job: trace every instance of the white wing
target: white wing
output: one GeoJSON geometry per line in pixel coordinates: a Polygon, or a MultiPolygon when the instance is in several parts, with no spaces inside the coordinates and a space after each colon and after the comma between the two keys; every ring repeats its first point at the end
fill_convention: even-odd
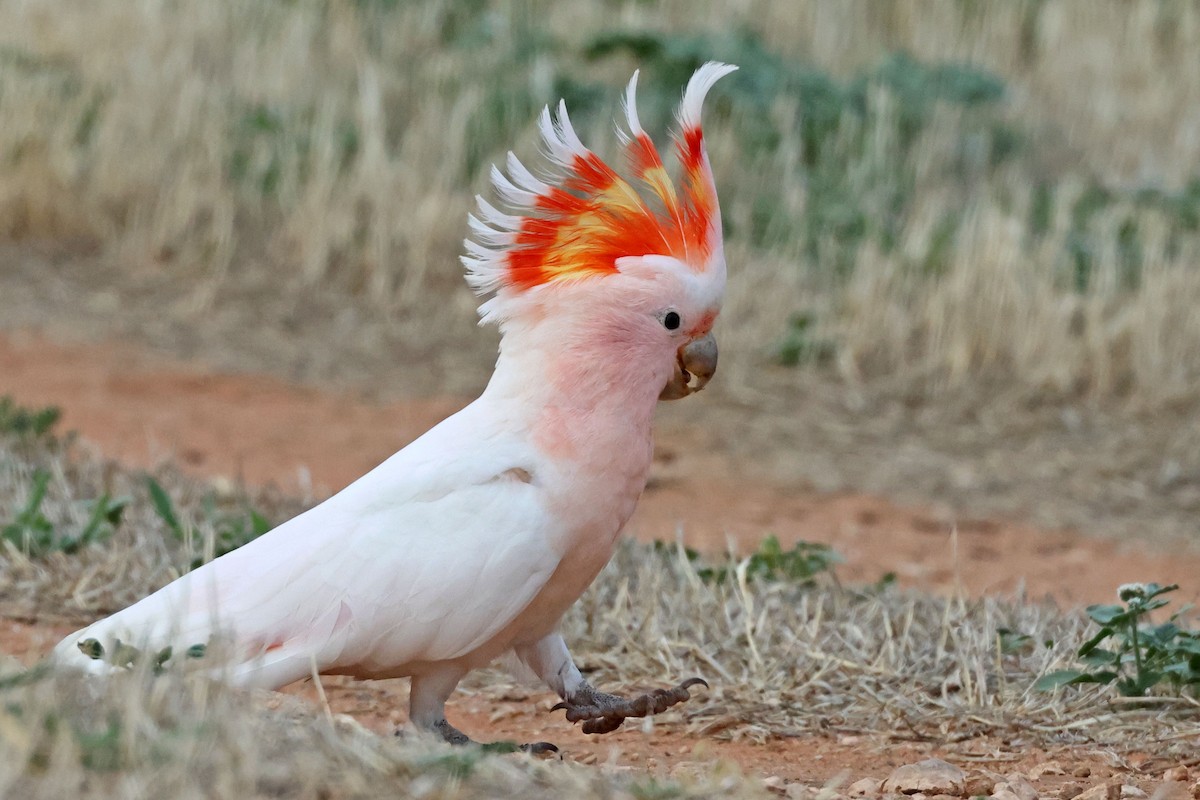
{"type": "Polygon", "coordinates": [[[308,674],[314,661],[321,670],[354,668],[358,673],[383,675],[408,663],[456,659],[480,647],[513,621],[543,587],[559,562],[553,542],[556,524],[541,502],[535,453],[510,436],[491,433],[480,411],[468,406],[332,498],[239,549],[192,572],[123,611],[76,633],[60,644],[55,654],[92,669],[104,668],[81,653],[76,643],[92,637],[108,648],[117,640],[156,652],[169,645],[176,654],[219,633],[232,637],[238,666],[233,673],[237,683],[276,687],[308,674]]]}

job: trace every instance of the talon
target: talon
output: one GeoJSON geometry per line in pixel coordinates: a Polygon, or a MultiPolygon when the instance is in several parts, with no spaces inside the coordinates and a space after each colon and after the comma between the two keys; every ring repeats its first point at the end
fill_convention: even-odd
{"type": "Polygon", "coordinates": [[[565,710],[569,712],[570,706],[565,702],[559,702],[553,706],[549,711],[552,712],[559,710],[565,710]]]}
{"type": "Polygon", "coordinates": [[[602,717],[585,721],[582,727],[582,731],[586,734],[603,734],[612,732],[622,726],[625,718],[620,716],[616,717],[602,717]]]}
{"type": "Polygon", "coordinates": [[[710,688],[709,684],[703,679],[699,677],[692,677],[680,683],[677,688],[685,691],[691,687],[697,685],[702,685],[706,690],[710,688]]]}
{"type": "Polygon", "coordinates": [[[543,741],[523,744],[519,746],[519,750],[532,755],[560,754],[560,750],[555,744],[543,741]]]}

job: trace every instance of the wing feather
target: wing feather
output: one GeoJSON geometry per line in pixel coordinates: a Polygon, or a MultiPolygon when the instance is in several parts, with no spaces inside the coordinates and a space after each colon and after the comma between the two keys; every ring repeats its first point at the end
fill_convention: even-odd
{"type": "Polygon", "coordinates": [[[76,642],[93,637],[108,647],[117,639],[156,652],[169,645],[178,653],[221,634],[233,641],[236,683],[276,687],[308,674],[314,661],[319,669],[382,673],[411,663],[455,659],[473,652],[510,624],[535,597],[558,565],[553,517],[547,512],[536,480],[517,477],[536,475],[536,454],[502,434],[490,436],[468,407],[333,497],[248,544],[184,576],[132,606],[67,638],[58,650],[80,664],[76,642]]]}

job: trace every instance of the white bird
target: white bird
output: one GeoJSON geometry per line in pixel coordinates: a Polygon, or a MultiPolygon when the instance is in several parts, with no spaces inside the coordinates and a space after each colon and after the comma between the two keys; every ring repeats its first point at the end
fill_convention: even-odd
{"type": "Polygon", "coordinates": [[[538,121],[549,168],[538,178],[509,153],[506,174],[493,167],[493,182],[505,212],[479,198],[464,259],[468,281],[479,293],[494,295],[479,308],[483,323],[498,323],[502,336],[495,372],[482,395],[339,493],[235,551],[196,569],[135,604],[68,637],[55,648],[54,659],[100,673],[122,668],[138,653],[154,653],[169,666],[215,642],[230,661],[224,675],[236,686],[278,688],[317,672],[372,679],[411,676],[410,720],[456,744],[470,741],[446,721],[444,703],[465,674],[510,651],[561,697],[569,719],[591,734],[615,730],[625,718],[653,714],[685,699],[698,678],[630,700],[597,691],[583,679],[557,629],[561,618],[607,563],[645,485],[652,458],[652,419],[657,400],[681,398],[702,388],[715,371],[717,351],[711,330],[720,308],[726,277],[718,200],[700,126],[701,104],[714,82],[737,68],[710,62],[694,73],[678,109],[675,137],[682,178],[676,187],[639,122],[635,106],[636,72],[626,89],[624,145],[632,181],[623,178],[580,143],[562,103],[538,121]]]}

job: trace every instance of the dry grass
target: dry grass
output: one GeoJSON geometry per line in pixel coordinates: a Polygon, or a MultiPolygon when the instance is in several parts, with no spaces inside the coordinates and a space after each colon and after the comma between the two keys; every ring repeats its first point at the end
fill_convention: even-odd
{"type": "MultiPolygon", "coordinates": [[[[627,544],[564,622],[567,638],[594,680],[605,686],[631,688],[699,672],[712,680],[714,688],[691,701],[677,717],[694,736],[762,740],[777,736],[865,733],[895,741],[968,742],[989,737],[1020,745],[1080,744],[1177,756],[1196,729],[1196,705],[1168,700],[1133,709],[1109,705],[1101,689],[1042,694],[1030,688],[1039,675],[1071,664],[1073,651],[1088,634],[1084,616],[1015,598],[962,601],[884,588],[847,588],[823,579],[812,585],[747,577],[739,568],[723,583],[706,582],[680,550],[627,544]],[[1033,644],[1018,653],[1003,652],[998,632],[1002,627],[1031,636],[1033,644]]],[[[247,705],[238,695],[199,680],[131,675],[97,698],[69,676],[53,676],[6,688],[0,743],[12,755],[0,760],[0,783],[21,796],[60,796],[67,786],[145,796],[188,796],[212,785],[219,796],[331,796],[356,796],[430,785],[448,797],[501,796],[518,785],[535,792],[634,793],[630,778],[509,759],[456,755],[421,744],[400,746],[341,723],[330,728],[310,709],[289,715],[247,705]]],[[[126,519],[110,540],[75,554],[29,559],[9,545],[0,556],[0,600],[6,613],[44,619],[89,618],[125,604],[169,580],[190,557],[151,509],[138,477],[56,444],[0,441],[0,520],[12,519],[25,502],[32,466],[50,467],[55,477],[43,509],[64,530],[78,523],[79,502],[108,489],[135,495],[126,519]]],[[[162,474],[181,514],[203,531],[212,528],[213,511],[202,502],[216,490],[162,474]]],[[[736,787],[751,794],[758,788],[719,771],[705,776],[683,796],[717,796],[736,787]]],[[[488,670],[467,683],[488,698],[509,691],[511,680],[488,670]]],[[[275,513],[289,513],[300,504],[275,504],[275,513]]]]}
{"type": "Polygon", "coordinates": [[[105,798],[347,798],[389,797],[478,798],[643,798],[651,795],[690,798],[754,798],[768,796],[757,779],[743,777],[727,765],[716,765],[679,780],[657,780],[603,767],[589,768],[568,763],[538,761],[522,755],[487,755],[412,738],[401,740],[376,736],[347,718],[326,719],[301,703],[279,705],[275,698],[235,692],[210,682],[131,674],[110,683],[102,696],[73,676],[48,676],[21,687],[3,689],[5,707],[0,713],[0,789],[6,796],[26,798],[100,797],[105,798]]]}
{"type": "MultiPolygon", "coordinates": [[[[465,327],[474,312],[455,263],[471,193],[482,188],[485,166],[509,146],[531,151],[534,109],[564,93],[574,98],[590,140],[607,153],[617,88],[635,62],[625,55],[589,61],[597,35],[616,29],[658,34],[690,51],[749,62],[726,102],[755,101],[733,120],[718,98],[708,119],[729,230],[733,281],[723,332],[732,364],[760,365],[799,312],[814,320],[802,337],[829,351],[838,374],[855,383],[879,380],[926,397],[986,375],[1017,384],[1026,397],[1120,398],[1150,405],[1193,395],[1199,373],[1196,263],[1200,240],[1194,225],[1132,191],[1148,187],[1176,199],[1200,166],[1200,79],[1191,64],[1200,41],[1200,11],[1186,2],[1011,3],[792,2],[639,4],[434,2],[186,2],[169,4],[11,2],[0,4],[0,230],[12,237],[85,237],[100,244],[130,285],[166,278],[187,299],[175,312],[198,319],[224,304],[274,302],[310,291],[350,291],[382,314],[405,321],[411,338],[435,344],[437,331],[465,327]],[[886,53],[903,50],[928,63],[970,62],[995,72],[1007,86],[1002,104],[983,114],[936,102],[910,142],[900,94],[880,83],[860,109],[844,110],[826,142],[852,205],[866,215],[866,236],[821,223],[814,246],[798,246],[795,231],[829,198],[814,189],[820,170],[806,162],[795,114],[808,100],[802,91],[769,88],[770,69],[812,63],[836,82],[872,72],[886,53]],[[1017,154],[995,165],[971,160],[998,147],[994,124],[1017,132],[1017,154]],[[1091,212],[1079,210],[1098,186],[1111,194],[1091,212]],[[780,134],[768,147],[751,146],[755,128],[780,134]],[[227,291],[250,278],[257,289],[251,296],[227,291]],[[902,209],[888,204],[896,186],[903,190],[902,209]]],[[[661,55],[642,59],[648,96],[674,93],[680,62],[661,55]]],[[[739,376],[755,387],[753,367],[739,376]]]]}

